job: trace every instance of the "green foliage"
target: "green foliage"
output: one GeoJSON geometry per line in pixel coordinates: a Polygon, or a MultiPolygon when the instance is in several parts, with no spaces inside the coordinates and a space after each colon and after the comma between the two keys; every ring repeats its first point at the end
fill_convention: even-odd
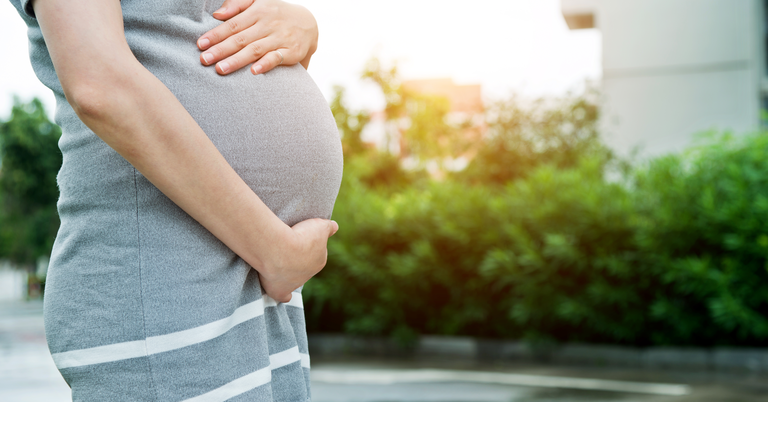
{"type": "Polygon", "coordinates": [[[398,158],[388,153],[381,153],[374,151],[370,151],[345,160],[345,177],[344,182],[360,182],[361,186],[382,194],[387,195],[427,181],[427,177],[424,171],[416,171],[403,169],[398,158]]]}
{"type": "Polygon", "coordinates": [[[665,330],[654,335],[653,343],[729,344],[735,341],[763,345],[768,339],[768,230],[766,223],[768,217],[768,134],[748,136],[738,140],[729,134],[710,134],[704,138],[703,145],[684,154],[665,157],[654,161],[636,175],[636,208],[642,222],[637,229],[638,247],[646,256],[645,260],[658,276],[659,284],[655,287],[653,301],[649,307],[649,316],[665,330]]]}
{"type": "Polygon", "coordinates": [[[56,176],[62,162],[62,157],[58,147],[58,140],[61,134],[59,127],[49,121],[39,100],[35,99],[26,105],[16,100],[9,121],[0,122],[0,257],[27,268],[33,268],[39,257],[49,255],[59,224],[56,206],[58,195],[56,176]]]}
{"type": "Polygon", "coordinates": [[[389,122],[394,122],[401,133],[400,158],[412,157],[423,170],[427,161],[433,161],[442,169],[446,158],[456,157],[468,151],[474,143],[467,138],[470,122],[455,123],[449,119],[450,103],[445,97],[434,95],[416,93],[403,86],[399,77],[397,65],[386,68],[378,59],[373,57],[366,65],[362,78],[370,81],[378,86],[386,102],[384,113],[389,122]]]}
{"type": "Polygon", "coordinates": [[[487,183],[502,184],[528,175],[530,171],[541,165],[551,164],[559,168],[573,167],[584,156],[595,157],[607,162],[611,159],[610,151],[600,143],[598,131],[599,112],[593,92],[589,91],[580,97],[569,97],[558,100],[540,99],[527,104],[514,98],[498,102],[488,110],[488,140],[467,168],[457,176],[472,183],[487,183]]]}
{"type": "Polygon", "coordinates": [[[332,112],[338,128],[345,157],[349,157],[357,154],[364,153],[368,147],[363,141],[361,136],[363,128],[370,122],[370,116],[366,111],[352,112],[344,103],[345,89],[340,86],[334,86],[334,94],[330,106],[332,112]]]}
{"type": "Polygon", "coordinates": [[[378,86],[381,91],[386,103],[384,113],[388,119],[393,119],[400,118],[406,115],[406,95],[404,90],[401,85],[398,70],[396,64],[388,68],[382,65],[378,58],[373,57],[367,61],[361,78],[369,80],[378,86]]]}
{"type": "Polygon", "coordinates": [[[495,106],[488,141],[466,170],[439,181],[403,169],[391,155],[370,151],[345,160],[345,176],[333,215],[342,228],[330,241],[327,267],[307,284],[305,292],[308,331],[340,331],[364,335],[388,335],[407,345],[419,334],[463,335],[543,341],[573,341],[637,345],[722,345],[765,346],[768,341],[768,234],[764,223],[768,218],[768,134],[736,138],[727,134],[708,136],[702,146],[681,155],[660,158],[643,167],[627,170],[621,182],[605,180],[614,160],[597,138],[597,108],[585,98],[571,98],[523,109],[514,100],[495,106]]]}
{"type": "Polygon", "coordinates": [[[503,187],[472,186],[459,182],[432,182],[388,196],[374,191],[354,179],[346,179],[333,216],[342,228],[329,244],[329,264],[307,287],[309,329],[317,331],[346,331],[363,334],[462,334],[486,337],[641,342],[644,323],[644,291],[623,286],[622,282],[636,275],[637,254],[632,251],[631,202],[629,194],[620,186],[603,183],[599,161],[585,160],[578,166],[561,172],[550,165],[541,168],[526,179],[503,187]]]}

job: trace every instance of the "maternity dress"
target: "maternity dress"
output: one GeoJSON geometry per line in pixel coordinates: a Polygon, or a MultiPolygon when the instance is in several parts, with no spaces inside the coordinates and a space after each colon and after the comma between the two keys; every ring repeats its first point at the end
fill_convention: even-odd
{"type": "MultiPolygon", "coordinates": [[[[60,228],[52,252],[45,293],[44,315],[47,340],[55,363],[72,390],[72,400],[209,401],[305,401],[310,399],[309,362],[301,289],[295,292],[291,301],[282,305],[264,294],[256,271],[170,200],[79,120],[63,93],[29,0],[10,0],[28,25],[31,61],[38,78],[56,94],[55,120],[63,132],[59,144],[64,160],[58,176],[60,228]]],[[[247,68],[224,77],[200,64],[196,38],[220,23],[210,15],[221,6],[222,0],[122,0],[126,40],[138,60],[173,92],[234,169],[275,214],[289,226],[308,218],[330,218],[342,175],[342,154],[338,132],[326,100],[301,65],[279,67],[263,75],[253,76],[247,68]]]]}

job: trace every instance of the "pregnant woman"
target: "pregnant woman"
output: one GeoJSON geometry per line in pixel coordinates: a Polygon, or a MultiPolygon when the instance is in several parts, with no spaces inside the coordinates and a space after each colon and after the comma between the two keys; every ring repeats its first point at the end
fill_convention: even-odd
{"type": "MultiPolygon", "coordinates": [[[[339,227],[329,220],[343,173],[339,136],[326,101],[302,65],[281,66],[254,76],[243,63],[251,53],[244,49],[227,60],[227,41],[197,39],[221,23],[211,15],[223,5],[215,0],[11,0],[28,23],[31,58],[36,74],[57,96],[56,122],[61,126],[63,163],[58,175],[60,228],[52,252],[45,297],[45,328],[53,359],[72,390],[73,400],[210,401],[309,401],[309,361],[300,287],[325,265],[327,239],[339,227]],[[208,61],[208,52],[220,56],[208,61]]],[[[288,54],[290,49],[265,55],[258,63],[266,71],[288,54]]],[[[241,48],[249,33],[244,31],[234,39],[241,48]]]]}

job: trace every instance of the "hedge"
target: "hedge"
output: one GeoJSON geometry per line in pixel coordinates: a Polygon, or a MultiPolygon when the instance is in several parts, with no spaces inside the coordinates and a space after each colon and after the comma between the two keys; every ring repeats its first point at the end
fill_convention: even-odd
{"type": "Polygon", "coordinates": [[[407,344],[420,334],[459,335],[539,341],[608,343],[640,346],[672,344],[698,346],[725,345],[766,346],[768,332],[768,135],[735,136],[710,134],[704,144],[685,153],[657,159],[619,175],[606,161],[605,152],[584,152],[568,166],[544,162],[525,175],[502,183],[476,181],[476,167],[471,181],[458,174],[439,181],[400,170],[389,155],[370,152],[347,157],[344,182],[333,214],[341,229],[330,241],[328,266],[304,288],[309,332],[344,332],[361,335],[387,335],[407,344]]]}

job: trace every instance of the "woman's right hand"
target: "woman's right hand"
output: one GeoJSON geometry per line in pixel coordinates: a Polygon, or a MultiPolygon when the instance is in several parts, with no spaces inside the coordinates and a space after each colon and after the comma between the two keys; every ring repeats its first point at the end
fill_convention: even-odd
{"type": "Polygon", "coordinates": [[[325,266],[327,259],[327,240],[338,231],[338,224],[334,221],[322,219],[309,219],[292,226],[286,233],[284,242],[274,245],[259,272],[259,278],[262,286],[268,295],[276,301],[284,303],[290,301],[293,291],[301,286],[325,266]]]}

